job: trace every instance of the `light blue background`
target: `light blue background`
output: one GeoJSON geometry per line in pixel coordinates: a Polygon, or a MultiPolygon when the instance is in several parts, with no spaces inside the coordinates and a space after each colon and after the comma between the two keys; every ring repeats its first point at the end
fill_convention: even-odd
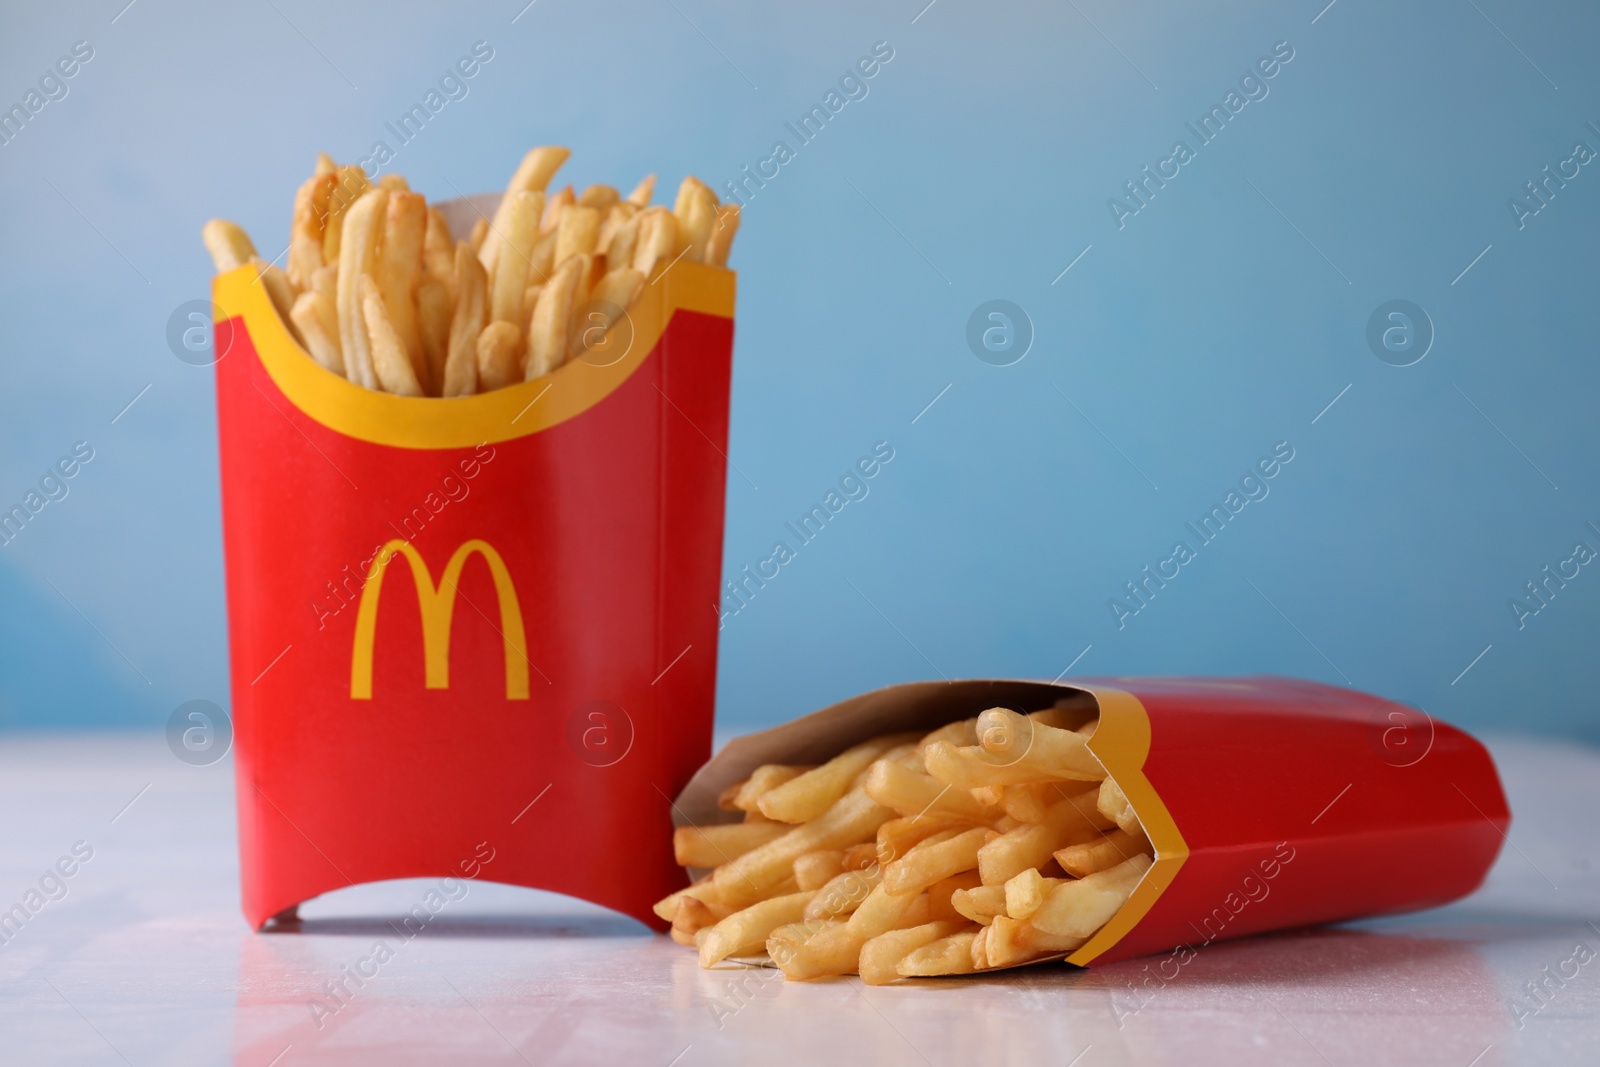
{"type": "Polygon", "coordinates": [[[9,507],[78,439],[97,456],[0,556],[0,726],[157,725],[183,700],[228,697],[212,374],[174,359],[163,334],[173,308],[208,293],[210,267],[197,233],[209,216],[232,216],[274,252],[285,238],[292,192],[320,148],[354,161],[479,38],[496,57],[393,164],[432,199],[498,188],[528,145],[561,142],[576,152],[563,177],[623,184],[656,169],[668,190],[688,171],[717,186],[757,160],[879,40],[895,58],[749,205],[735,251],[740,291],[726,546],[729,573],[756,560],[878,440],[891,442],[896,458],[723,632],[718,713],[732,726],[774,722],[879,684],[912,678],[1075,673],[1282,672],[1372,689],[1456,722],[1599,738],[1600,568],[1587,567],[1520,631],[1507,601],[1600,523],[1594,322],[1600,166],[1589,165],[1519,232],[1506,200],[1600,125],[1600,14],[1591,5],[1348,0],[1266,4],[975,4],[968,0],[775,7],[688,0],[625,4],[538,3],[337,5],[284,0],[238,5],[112,0],[72,5],[7,4],[0,16],[0,104],[10,107],[73,41],[89,40],[96,56],[0,155],[0,506],[9,507]],[[1283,439],[1296,458],[1150,605],[1119,630],[1106,603],[1283,439]],[[1279,42],[1296,57],[1121,231],[1106,203],[1279,42]],[[1378,361],[1363,339],[1370,312],[1397,297],[1422,305],[1438,332],[1427,358],[1402,369],[1378,361]],[[968,314],[994,297],[1023,306],[1037,334],[1027,358],[1008,368],[980,363],[964,341],[968,314]]]}

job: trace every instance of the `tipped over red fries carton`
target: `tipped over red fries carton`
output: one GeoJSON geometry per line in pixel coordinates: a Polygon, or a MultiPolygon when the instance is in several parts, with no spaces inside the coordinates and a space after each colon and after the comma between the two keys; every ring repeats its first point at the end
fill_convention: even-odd
{"type": "Polygon", "coordinates": [[[1280,929],[1432,907],[1463,896],[1479,885],[1499,851],[1511,817],[1491,758],[1477,740],[1416,710],[1353,690],[1276,677],[1095,679],[1063,684],[1010,681],[913,682],[868,693],[768,731],[734,740],[696,774],[676,802],[675,859],[699,878],[655,905],[676,940],[696,947],[704,966],[765,956],[793,980],[856,972],[873,984],[909,977],[963,974],[1059,959],[1082,966],[1168,952],[1178,967],[1211,942],[1280,929]]]}
{"type": "Polygon", "coordinates": [[[401,180],[321,161],[296,198],[286,271],[261,260],[240,228],[214,219],[203,234],[221,273],[215,282],[218,413],[244,914],[255,928],[323,892],[362,882],[416,876],[477,877],[569,893],[654,922],[650,907],[677,879],[664,833],[673,796],[710,753],[735,283],[725,263],[738,215],[689,178],[672,209],[650,206],[653,176],[624,198],[609,185],[545,192],[565,149],[529,152],[504,195],[430,207],[401,180]]]}

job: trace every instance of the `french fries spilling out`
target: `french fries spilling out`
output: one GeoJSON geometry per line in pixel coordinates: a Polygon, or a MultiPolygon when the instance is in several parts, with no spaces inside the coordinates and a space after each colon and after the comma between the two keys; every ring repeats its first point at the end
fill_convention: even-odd
{"type": "Polygon", "coordinates": [[[923,976],[966,974],[1059,957],[1080,947],[1122,908],[1153,861],[1153,849],[1123,793],[1086,746],[1098,720],[1076,725],[1084,714],[1064,704],[1026,715],[998,707],[926,734],[886,735],[857,745],[819,766],[764,765],[720,795],[719,807],[743,813],[743,822],[676,829],[673,846],[680,866],[711,869],[710,875],[654,905],[676,941],[696,947],[704,968],[731,958],[768,956],[791,981],[855,973],[870,985],[923,976]]]}
{"type": "Polygon", "coordinates": [[[467,240],[453,240],[444,215],[396,174],[373,181],[358,166],[339,166],[325,154],[296,194],[285,269],[261,259],[247,234],[235,223],[213,218],[201,232],[219,273],[251,264],[288,330],[316,362],[328,370],[369,389],[407,396],[461,397],[540,377],[589,352],[605,353],[609,330],[644,290],[680,259],[725,267],[740,215],[737,205],[721,205],[712,190],[693,176],[684,178],[672,208],[651,204],[656,178],[651,174],[626,196],[607,184],[546,194],[548,184],[570,153],[564,147],[533,148],[518,166],[492,219],[480,216],[467,240]]]}

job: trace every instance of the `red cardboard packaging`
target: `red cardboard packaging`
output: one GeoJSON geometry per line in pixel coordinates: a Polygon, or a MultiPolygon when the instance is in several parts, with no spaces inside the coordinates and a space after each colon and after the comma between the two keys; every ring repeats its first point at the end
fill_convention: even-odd
{"type": "Polygon", "coordinates": [[[668,834],[670,799],[709,754],[713,711],[735,278],[728,270],[680,260],[659,271],[613,331],[605,358],[580,357],[543,378],[468,398],[405,398],[366,390],[321,368],[294,342],[249,266],[215,279],[217,395],[244,915],[253,928],[332,888],[382,879],[449,874],[562,891],[659,925],[649,906],[677,884],[668,834]]]}
{"type": "Polygon", "coordinates": [[[710,825],[738,817],[716,807],[718,793],[764,763],[817,763],[881,733],[932,729],[996,706],[1024,712],[1053,707],[1063,698],[1078,698],[1083,722],[1100,717],[1088,746],[1123,790],[1154,846],[1155,862],[1122,910],[1067,960],[1085,966],[1171,950],[1179,967],[1198,946],[1260,932],[1433,907],[1466,895],[1480,884],[1500,849],[1511,817],[1492,760],[1480,742],[1416,709],[1353,690],[1275,676],[1241,678],[1106,678],[1061,684],[996,680],[909,683],[867,693],[768,731],[735,739],[695,775],[678,800],[677,822],[710,825]]]}

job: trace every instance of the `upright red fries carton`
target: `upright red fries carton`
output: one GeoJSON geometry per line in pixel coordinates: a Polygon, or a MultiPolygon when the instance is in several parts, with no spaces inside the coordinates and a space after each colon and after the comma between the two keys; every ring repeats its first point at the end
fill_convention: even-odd
{"type": "Polygon", "coordinates": [[[1022,712],[1051,708],[1063,697],[1083,697],[1082,721],[1100,720],[1087,745],[1126,796],[1154,848],[1155,861],[1119,912],[1066,960],[1085,966],[1171,950],[1178,967],[1201,945],[1260,932],[1431,907],[1462,897],[1480,884],[1504,842],[1510,815],[1492,760],[1479,741],[1417,710],[1353,690],[1277,677],[1241,678],[1107,678],[1063,684],[993,680],[911,683],[870,692],[764,733],[735,739],[696,775],[679,799],[678,820],[705,826],[738,816],[717,809],[718,793],[763,763],[819,763],[875,735],[935,728],[998,706],[1022,712]]]}
{"type": "Polygon", "coordinates": [[[407,398],[366,390],[321,368],[295,344],[248,266],[215,279],[218,411],[244,914],[254,928],[326,890],[386,878],[455,875],[544,888],[588,899],[658,925],[649,904],[677,886],[668,834],[670,800],[710,753],[735,281],[726,269],[679,261],[657,276],[612,331],[603,356],[591,352],[541,379],[462,399],[407,398]]]}

